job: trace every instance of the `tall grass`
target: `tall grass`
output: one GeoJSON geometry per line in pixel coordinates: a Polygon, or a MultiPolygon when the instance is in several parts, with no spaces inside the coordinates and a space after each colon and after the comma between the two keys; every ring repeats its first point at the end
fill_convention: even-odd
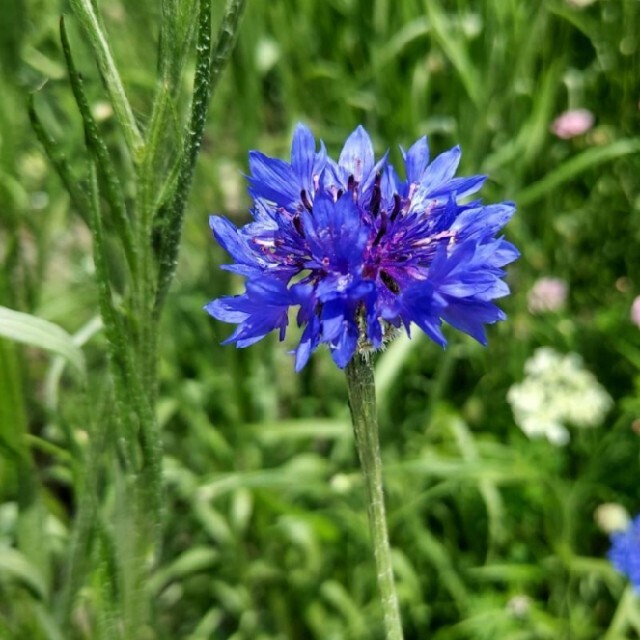
{"type": "MultiPolygon", "coordinates": [[[[210,241],[206,216],[213,211],[244,220],[248,203],[242,179],[249,148],[286,157],[292,126],[302,119],[335,151],[353,126],[362,122],[373,135],[379,152],[427,133],[434,153],[461,143],[464,173],[488,172],[487,200],[515,199],[520,211],[506,231],[524,255],[509,274],[514,295],[504,303],[510,320],[491,329],[487,350],[453,335],[445,353],[421,338],[394,343],[377,361],[390,535],[407,639],[640,638],[637,601],[605,559],[608,540],[593,519],[597,505],[617,501],[633,513],[640,510],[637,421],[640,414],[638,329],[629,322],[630,301],[640,293],[639,74],[640,5],[632,0],[597,0],[583,10],[564,0],[477,2],[462,0],[249,2],[238,42],[211,105],[188,206],[177,272],[160,318],[144,291],[155,279],[132,277],[108,179],[77,106],[58,32],[58,16],[69,7],[54,0],[1,1],[0,82],[0,305],[32,316],[20,322],[26,343],[0,340],[0,638],[370,639],[380,637],[381,626],[343,380],[323,352],[297,377],[285,346],[271,340],[245,351],[218,346],[229,328],[212,322],[201,310],[207,300],[241,285],[216,267],[227,259],[210,241]],[[578,351],[615,400],[615,407],[598,430],[574,432],[567,448],[527,439],[515,425],[505,397],[535,346],[578,351]],[[136,549],[131,542],[153,522],[151,504],[136,505],[134,488],[153,486],[130,456],[142,452],[117,425],[108,322],[97,321],[107,269],[113,306],[129,322],[159,324],[146,352],[127,339],[125,354],[157,361],[157,392],[140,392],[161,441],[161,524],[136,549]],[[541,274],[567,279],[571,293],[566,311],[534,317],[527,309],[526,291],[541,274]],[[595,129],[573,140],[558,140],[548,129],[557,113],[580,105],[596,115],[595,129]],[[29,122],[27,101],[34,92],[36,117],[57,146],[47,154],[29,122]],[[63,184],[53,167],[64,157],[76,179],[63,184]],[[38,331],[61,339],[43,351],[38,331]],[[96,250],[96,218],[104,221],[102,247],[96,250]]],[[[140,136],[159,140],[154,157],[138,164],[136,135],[123,136],[122,115],[108,100],[110,85],[96,67],[91,42],[72,13],[66,19],[71,50],[97,130],[109,153],[130,220],[145,216],[136,167],[146,166],[148,202],[177,185],[175,167],[193,92],[195,53],[179,46],[194,36],[196,2],[99,3],[111,50],[140,136]],[[157,67],[156,53],[163,23],[162,6],[186,10],[185,35],[162,31],[162,41],[185,67],[157,67]],[[168,103],[158,91],[158,72],[173,96],[168,103]]],[[[219,25],[225,7],[214,2],[212,23],[219,25]]]]}

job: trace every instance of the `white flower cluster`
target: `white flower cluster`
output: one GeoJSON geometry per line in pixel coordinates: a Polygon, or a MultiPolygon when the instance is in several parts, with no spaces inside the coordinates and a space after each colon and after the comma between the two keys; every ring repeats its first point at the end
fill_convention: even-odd
{"type": "Polygon", "coordinates": [[[516,423],[529,437],[545,437],[555,445],[565,445],[569,440],[569,432],[564,424],[570,424],[577,427],[595,427],[599,425],[612,405],[612,399],[604,388],[599,384],[594,375],[584,368],[582,359],[577,353],[561,354],[550,348],[538,348],[534,354],[525,364],[526,378],[521,382],[513,385],[509,390],[507,398],[512,407],[516,423]]]}

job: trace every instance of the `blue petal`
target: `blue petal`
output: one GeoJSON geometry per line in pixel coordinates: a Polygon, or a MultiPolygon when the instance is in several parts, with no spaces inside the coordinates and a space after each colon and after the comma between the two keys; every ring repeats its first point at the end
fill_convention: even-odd
{"type": "Polygon", "coordinates": [[[491,273],[484,270],[477,270],[461,275],[458,280],[452,280],[443,284],[438,287],[438,291],[443,294],[456,298],[465,298],[473,296],[483,296],[483,299],[492,299],[509,294],[509,288],[504,282],[491,273]]]}
{"type": "Polygon", "coordinates": [[[450,150],[437,156],[425,171],[420,182],[420,191],[430,195],[434,189],[453,178],[457,170],[460,161],[461,153],[460,147],[456,146],[450,150]]]}
{"type": "Polygon", "coordinates": [[[445,346],[447,342],[441,330],[441,323],[440,316],[443,306],[439,299],[434,294],[433,288],[428,282],[422,281],[408,288],[401,296],[400,302],[402,306],[401,316],[406,327],[412,322],[419,326],[432,340],[441,346],[445,346]]]}
{"type": "Polygon", "coordinates": [[[224,297],[212,301],[203,308],[213,317],[219,320],[230,323],[241,323],[250,315],[244,311],[237,310],[234,301],[234,297],[224,297]]]}
{"type": "Polygon", "coordinates": [[[482,238],[495,235],[496,232],[503,228],[515,212],[515,204],[508,202],[490,205],[464,211],[460,214],[450,229],[458,234],[461,239],[474,238],[482,238]]]}
{"type": "Polygon", "coordinates": [[[211,302],[205,308],[215,318],[224,321],[238,324],[236,330],[222,344],[236,342],[238,347],[245,347],[255,343],[276,328],[280,329],[280,336],[282,340],[288,321],[288,309],[290,305],[298,303],[298,295],[296,291],[287,289],[286,283],[279,280],[265,277],[248,281],[246,292],[242,295],[226,297],[211,302]]]}
{"type": "Polygon", "coordinates": [[[297,177],[290,165],[282,160],[271,158],[257,151],[250,151],[249,156],[249,165],[251,172],[250,180],[253,193],[280,206],[287,207],[299,200],[300,194],[297,177]]]}
{"type": "Polygon", "coordinates": [[[384,206],[389,208],[393,206],[394,202],[394,195],[397,194],[404,195],[400,193],[403,189],[403,184],[393,166],[391,165],[386,165],[381,177],[381,184],[380,184],[382,200],[384,206]]]}
{"type": "Polygon", "coordinates": [[[308,361],[311,354],[318,346],[320,339],[320,330],[321,332],[320,322],[316,315],[313,314],[304,330],[298,347],[295,352],[295,368],[296,372],[301,371],[308,361]]]}
{"type": "Polygon", "coordinates": [[[343,332],[337,344],[331,350],[332,358],[339,368],[344,369],[350,361],[356,349],[358,341],[358,332],[357,327],[350,327],[349,331],[343,332]]]}
{"type": "Polygon", "coordinates": [[[628,577],[636,592],[640,592],[640,516],[636,516],[628,525],[625,531],[616,532],[611,535],[612,546],[607,555],[614,567],[628,577]]]}
{"type": "Polygon", "coordinates": [[[488,324],[497,322],[506,318],[504,312],[490,302],[465,299],[450,303],[443,311],[442,314],[443,319],[451,325],[461,331],[468,334],[482,344],[486,346],[487,342],[484,324],[488,324]]]}
{"type": "Polygon", "coordinates": [[[402,151],[405,165],[406,177],[408,183],[419,183],[428,165],[430,155],[428,143],[426,135],[418,140],[410,147],[406,153],[402,151]]]}
{"type": "Polygon", "coordinates": [[[519,252],[513,244],[503,239],[500,239],[500,243],[496,249],[493,256],[492,262],[495,266],[500,267],[504,266],[513,262],[519,258],[520,254],[519,252]]]}
{"type": "Polygon", "coordinates": [[[356,129],[347,139],[339,157],[338,164],[347,171],[348,174],[353,175],[356,182],[361,182],[364,178],[368,176],[374,166],[374,152],[371,140],[365,129],[360,125],[356,129]]]}
{"type": "Polygon", "coordinates": [[[210,216],[209,221],[210,227],[215,237],[221,246],[238,262],[242,264],[255,265],[259,262],[259,258],[244,238],[240,235],[236,226],[226,218],[219,216],[210,216]]]}
{"type": "Polygon", "coordinates": [[[363,225],[359,211],[350,194],[346,193],[335,203],[331,198],[321,195],[316,198],[312,213],[304,212],[302,216],[302,222],[305,235],[311,254],[311,261],[306,265],[310,268],[328,269],[337,274],[346,274],[362,264],[364,250],[369,234],[368,228],[363,225]]]}
{"type": "Polygon", "coordinates": [[[316,160],[315,147],[316,145],[314,136],[308,128],[302,124],[298,124],[294,131],[291,155],[291,164],[293,171],[297,176],[300,187],[306,190],[310,197],[314,194],[313,182],[314,166],[316,160]]]}
{"type": "Polygon", "coordinates": [[[429,193],[430,197],[435,198],[442,196],[448,196],[451,194],[455,195],[456,199],[463,198],[480,190],[486,181],[487,177],[483,175],[475,175],[477,176],[455,178],[434,189],[429,193]]]}

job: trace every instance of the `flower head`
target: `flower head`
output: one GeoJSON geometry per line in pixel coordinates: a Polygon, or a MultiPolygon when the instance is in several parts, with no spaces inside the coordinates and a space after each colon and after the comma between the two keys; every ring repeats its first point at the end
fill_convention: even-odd
{"type": "Polygon", "coordinates": [[[627,528],[623,531],[614,532],[611,536],[612,545],[608,554],[608,558],[616,569],[626,575],[634,587],[636,591],[640,593],[640,516],[636,516],[629,524],[627,528]]]}
{"type": "Polygon", "coordinates": [[[640,328],[640,296],[637,296],[634,300],[632,304],[630,312],[630,316],[631,322],[639,328],[640,328]]]}
{"type": "Polygon", "coordinates": [[[299,124],[294,133],[290,163],[252,151],[249,156],[249,190],[254,200],[253,221],[239,229],[224,217],[212,216],[209,221],[215,237],[236,262],[222,267],[248,278],[244,294],[214,300],[205,307],[214,318],[238,325],[227,341],[245,348],[277,328],[283,340],[291,307],[298,307],[297,324],[304,329],[296,353],[296,370],[300,370],[320,343],[328,346],[337,365],[344,368],[357,349],[378,349],[395,329],[415,323],[439,345],[447,344],[441,329],[443,320],[486,344],[484,325],[506,318],[492,300],[508,294],[503,267],[518,257],[516,248],[497,234],[515,212],[512,202],[484,206],[480,200],[467,201],[467,197],[480,189],[486,177],[455,178],[461,150],[457,147],[430,160],[427,139],[422,137],[403,154],[406,178],[402,179],[384,156],[376,162],[372,142],[364,128],[358,127],[348,138],[336,162],[328,157],[323,143],[318,148],[310,130],[299,124]]]}
{"type": "Polygon", "coordinates": [[[562,139],[570,139],[576,137],[585,133],[592,128],[595,121],[594,115],[588,109],[573,109],[560,114],[553,122],[551,126],[551,131],[558,137],[562,139]]]}
{"type": "Polygon", "coordinates": [[[561,310],[565,305],[568,293],[568,286],[566,282],[560,279],[551,277],[544,277],[536,281],[530,291],[528,292],[527,301],[529,311],[533,314],[540,314],[546,312],[553,312],[561,310]]]}
{"type": "Polygon", "coordinates": [[[624,531],[629,527],[630,521],[629,515],[627,511],[621,504],[608,502],[600,504],[595,511],[595,520],[600,529],[606,533],[611,534],[624,531]]]}
{"type": "Polygon", "coordinates": [[[581,358],[577,353],[561,354],[548,347],[544,347],[536,350],[533,356],[526,361],[525,368],[526,376],[524,380],[511,386],[506,397],[512,407],[515,420],[519,427],[531,438],[544,436],[554,445],[566,445],[569,441],[569,432],[565,424],[586,428],[597,427],[602,421],[612,405],[612,400],[608,393],[598,382],[594,375],[585,369],[581,358]]]}

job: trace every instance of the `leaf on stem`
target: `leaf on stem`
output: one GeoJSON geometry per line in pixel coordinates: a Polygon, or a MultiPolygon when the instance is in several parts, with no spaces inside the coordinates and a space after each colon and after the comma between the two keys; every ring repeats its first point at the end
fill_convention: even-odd
{"type": "Polygon", "coordinates": [[[110,49],[97,9],[97,3],[91,0],[70,0],[71,7],[82,26],[92,48],[113,105],[115,114],[123,130],[124,136],[133,159],[137,162],[140,152],[144,146],[144,142],[136,124],[133,112],[126,96],[123,85],[110,49]]]}
{"type": "Polygon", "coordinates": [[[160,210],[156,223],[157,250],[159,266],[158,286],[155,307],[158,316],[176,270],[184,214],[191,185],[197,157],[201,144],[212,94],[235,45],[238,33],[240,20],[246,4],[245,0],[229,0],[221,22],[215,47],[211,48],[211,0],[200,0],[198,20],[196,49],[197,54],[190,121],[185,132],[182,161],[173,197],[169,204],[160,210]]]}
{"type": "Polygon", "coordinates": [[[35,107],[34,94],[30,94],[28,100],[28,112],[31,125],[48,158],[62,181],[71,198],[72,203],[84,221],[89,225],[89,218],[88,213],[89,207],[88,196],[83,190],[77,177],[73,175],[71,168],[68,161],[60,147],[57,143],[46,131],[42,122],[37,114],[35,107]]]}
{"type": "Polygon", "coordinates": [[[84,90],[82,78],[74,64],[68,36],[63,16],[60,20],[60,36],[72,90],[83,122],[86,143],[89,150],[95,157],[100,174],[103,180],[105,197],[111,208],[116,231],[123,245],[128,264],[134,275],[136,271],[136,253],[129,219],[127,213],[124,195],[107,147],[99,131],[91,110],[84,90]]]}

